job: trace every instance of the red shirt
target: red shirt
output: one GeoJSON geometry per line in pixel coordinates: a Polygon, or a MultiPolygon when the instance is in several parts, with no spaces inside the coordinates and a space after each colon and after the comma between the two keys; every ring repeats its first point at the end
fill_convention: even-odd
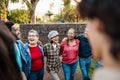
{"type": "Polygon", "coordinates": [[[76,44],[74,45],[70,45],[69,46],[68,41],[63,41],[61,44],[60,51],[61,56],[62,54],[62,61],[67,64],[71,64],[77,61],[78,57],[79,41],[80,40],[76,39],[76,44]]]}
{"type": "Polygon", "coordinates": [[[31,65],[31,71],[35,71],[39,70],[43,68],[43,63],[42,58],[43,56],[41,51],[39,47],[40,46],[32,47],[29,46],[30,53],[32,62],[31,65]]]}

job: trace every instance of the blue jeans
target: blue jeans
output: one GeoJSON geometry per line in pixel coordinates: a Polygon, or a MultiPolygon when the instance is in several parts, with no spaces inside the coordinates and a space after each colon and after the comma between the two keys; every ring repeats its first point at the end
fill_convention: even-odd
{"type": "Polygon", "coordinates": [[[32,72],[30,72],[30,73],[27,80],[43,80],[44,74],[44,68],[38,71],[32,72]]]}
{"type": "Polygon", "coordinates": [[[90,58],[88,59],[79,59],[79,63],[82,74],[83,79],[81,80],[90,80],[89,76],[89,72],[92,59],[90,58]]]}
{"type": "Polygon", "coordinates": [[[65,80],[74,80],[74,77],[78,63],[78,59],[76,62],[72,64],[68,64],[62,63],[62,66],[64,74],[65,80]]]}

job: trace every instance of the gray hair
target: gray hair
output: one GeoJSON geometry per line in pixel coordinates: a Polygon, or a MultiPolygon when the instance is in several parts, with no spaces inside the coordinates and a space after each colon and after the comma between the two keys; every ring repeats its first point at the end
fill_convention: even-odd
{"type": "Polygon", "coordinates": [[[38,36],[39,36],[38,32],[35,30],[31,29],[28,33],[29,34],[30,33],[34,33],[38,36]]]}

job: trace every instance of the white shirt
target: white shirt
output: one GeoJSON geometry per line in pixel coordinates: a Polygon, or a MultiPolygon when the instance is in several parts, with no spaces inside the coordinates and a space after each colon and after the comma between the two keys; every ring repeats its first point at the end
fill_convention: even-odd
{"type": "Polygon", "coordinates": [[[56,46],[56,44],[52,44],[55,49],[56,49],[57,44],[56,46]]]}

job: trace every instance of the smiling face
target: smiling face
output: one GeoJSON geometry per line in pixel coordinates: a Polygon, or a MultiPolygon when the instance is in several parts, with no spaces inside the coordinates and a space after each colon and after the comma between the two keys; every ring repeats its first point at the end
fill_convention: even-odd
{"type": "Polygon", "coordinates": [[[38,42],[39,38],[37,32],[29,32],[28,37],[28,41],[30,45],[36,45],[38,42]]]}
{"type": "Polygon", "coordinates": [[[75,30],[71,28],[71,29],[68,30],[68,34],[67,35],[69,40],[74,39],[74,38],[76,34],[75,35],[75,30]]]}
{"type": "Polygon", "coordinates": [[[21,37],[20,28],[13,26],[12,29],[12,34],[17,38],[15,39],[20,39],[21,37]]]}
{"type": "Polygon", "coordinates": [[[59,41],[59,36],[57,36],[59,35],[55,36],[52,38],[51,39],[53,43],[58,43],[59,41]]]}

